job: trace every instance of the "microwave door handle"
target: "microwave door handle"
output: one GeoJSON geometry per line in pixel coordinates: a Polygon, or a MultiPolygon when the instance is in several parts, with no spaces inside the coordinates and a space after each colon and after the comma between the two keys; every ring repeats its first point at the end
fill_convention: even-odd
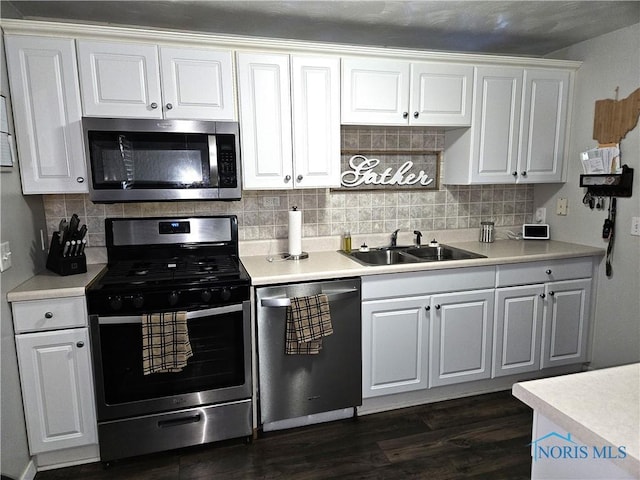
{"type": "Polygon", "coordinates": [[[219,187],[218,164],[218,155],[217,142],[216,135],[209,135],[208,138],[209,162],[210,172],[210,187],[219,187]]]}
{"type": "MultiPolygon", "coordinates": [[[[261,300],[261,307],[287,307],[291,305],[291,300],[287,297],[274,297],[272,298],[265,298],[261,300]]],[[[337,300],[353,294],[358,292],[358,289],[350,289],[346,290],[342,290],[328,291],[321,292],[326,295],[329,301],[337,300]]]]}

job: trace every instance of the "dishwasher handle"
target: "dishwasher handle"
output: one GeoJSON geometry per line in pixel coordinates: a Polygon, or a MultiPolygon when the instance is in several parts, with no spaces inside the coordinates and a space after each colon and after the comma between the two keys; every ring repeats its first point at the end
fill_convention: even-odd
{"type": "MultiPolygon", "coordinates": [[[[291,305],[291,300],[287,297],[273,297],[271,298],[265,298],[261,300],[260,306],[265,307],[287,307],[291,305]]],[[[340,299],[359,292],[359,289],[355,288],[356,289],[340,290],[332,290],[321,292],[325,294],[329,301],[336,300],[340,299]]]]}

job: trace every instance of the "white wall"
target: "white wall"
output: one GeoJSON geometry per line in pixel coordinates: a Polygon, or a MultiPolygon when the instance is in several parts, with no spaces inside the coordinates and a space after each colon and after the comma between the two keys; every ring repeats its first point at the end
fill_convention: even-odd
{"type": "MultiPolygon", "coordinates": [[[[547,208],[547,220],[550,224],[553,239],[591,245],[605,248],[607,244],[601,237],[602,225],[608,213],[590,209],[581,203],[585,190],[579,187],[579,176],[582,171],[578,153],[598,144],[592,139],[595,101],[615,97],[615,88],[619,86],[619,99],[626,97],[640,86],[640,23],[578,44],[553,54],[555,58],[584,61],[577,75],[570,145],[567,183],[561,186],[547,185],[536,186],[534,192],[536,207],[543,206],[547,208]],[[564,217],[555,215],[556,200],[560,197],[568,198],[569,204],[568,216],[564,217]]],[[[634,169],[633,197],[617,199],[616,233],[613,260],[613,277],[606,278],[603,261],[599,267],[598,288],[592,366],[598,368],[640,361],[640,237],[630,235],[631,217],[640,216],[640,125],[636,126],[621,142],[622,161],[634,169]]]]}
{"type": "MultiPolygon", "coordinates": [[[[12,478],[20,478],[24,472],[30,459],[27,441],[18,371],[10,306],[6,300],[6,293],[27,280],[44,267],[45,256],[40,247],[39,232],[40,228],[45,228],[44,210],[41,196],[22,196],[18,163],[12,167],[0,167],[0,195],[1,199],[0,218],[0,237],[2,242],[9,241],[12,253],[13,266],[0,274],[0,331],[1,335],[0,358],[1,379],[0,388],[0,472],[12,478]]],[[[0,71],[2,80],[0,93],[9,100],[9,92],[4,55],[4,48],[0,35],[0,71]]],[[[13,124],[10,113],[9,123],[13,124]]]]}

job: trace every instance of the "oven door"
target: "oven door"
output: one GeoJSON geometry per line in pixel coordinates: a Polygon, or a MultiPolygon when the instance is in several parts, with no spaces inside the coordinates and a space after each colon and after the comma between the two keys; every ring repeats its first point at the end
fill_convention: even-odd
{"type": "Polygon", "coordinates": [[[189,311],[187,315],[189,336],[193,354],[181,372],[143,375],[142,348],[142,316],[90,316],[90,329],[94,370],[98,420],[102,421],[249,398],[251,397],[250,333],[250,301],[208,309],[189,311]]]}

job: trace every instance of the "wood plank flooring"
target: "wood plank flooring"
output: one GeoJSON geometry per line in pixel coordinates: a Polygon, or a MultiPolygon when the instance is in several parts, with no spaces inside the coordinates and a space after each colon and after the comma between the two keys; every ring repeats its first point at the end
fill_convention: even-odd
{"type": "Polygon", "coordinates": [[[297,480],[344,479],[418,479],[441,480],[474,479],[508,480],[529,479],[531,460],[528,444],[531,440],[532,411],[505,391],[413,407],[336,422],[265,434],[250,444],[234,440],[117,461],[108,466],[98,463],[37,473],[36,480],[118,480],[293,479],[297,480]]]}

